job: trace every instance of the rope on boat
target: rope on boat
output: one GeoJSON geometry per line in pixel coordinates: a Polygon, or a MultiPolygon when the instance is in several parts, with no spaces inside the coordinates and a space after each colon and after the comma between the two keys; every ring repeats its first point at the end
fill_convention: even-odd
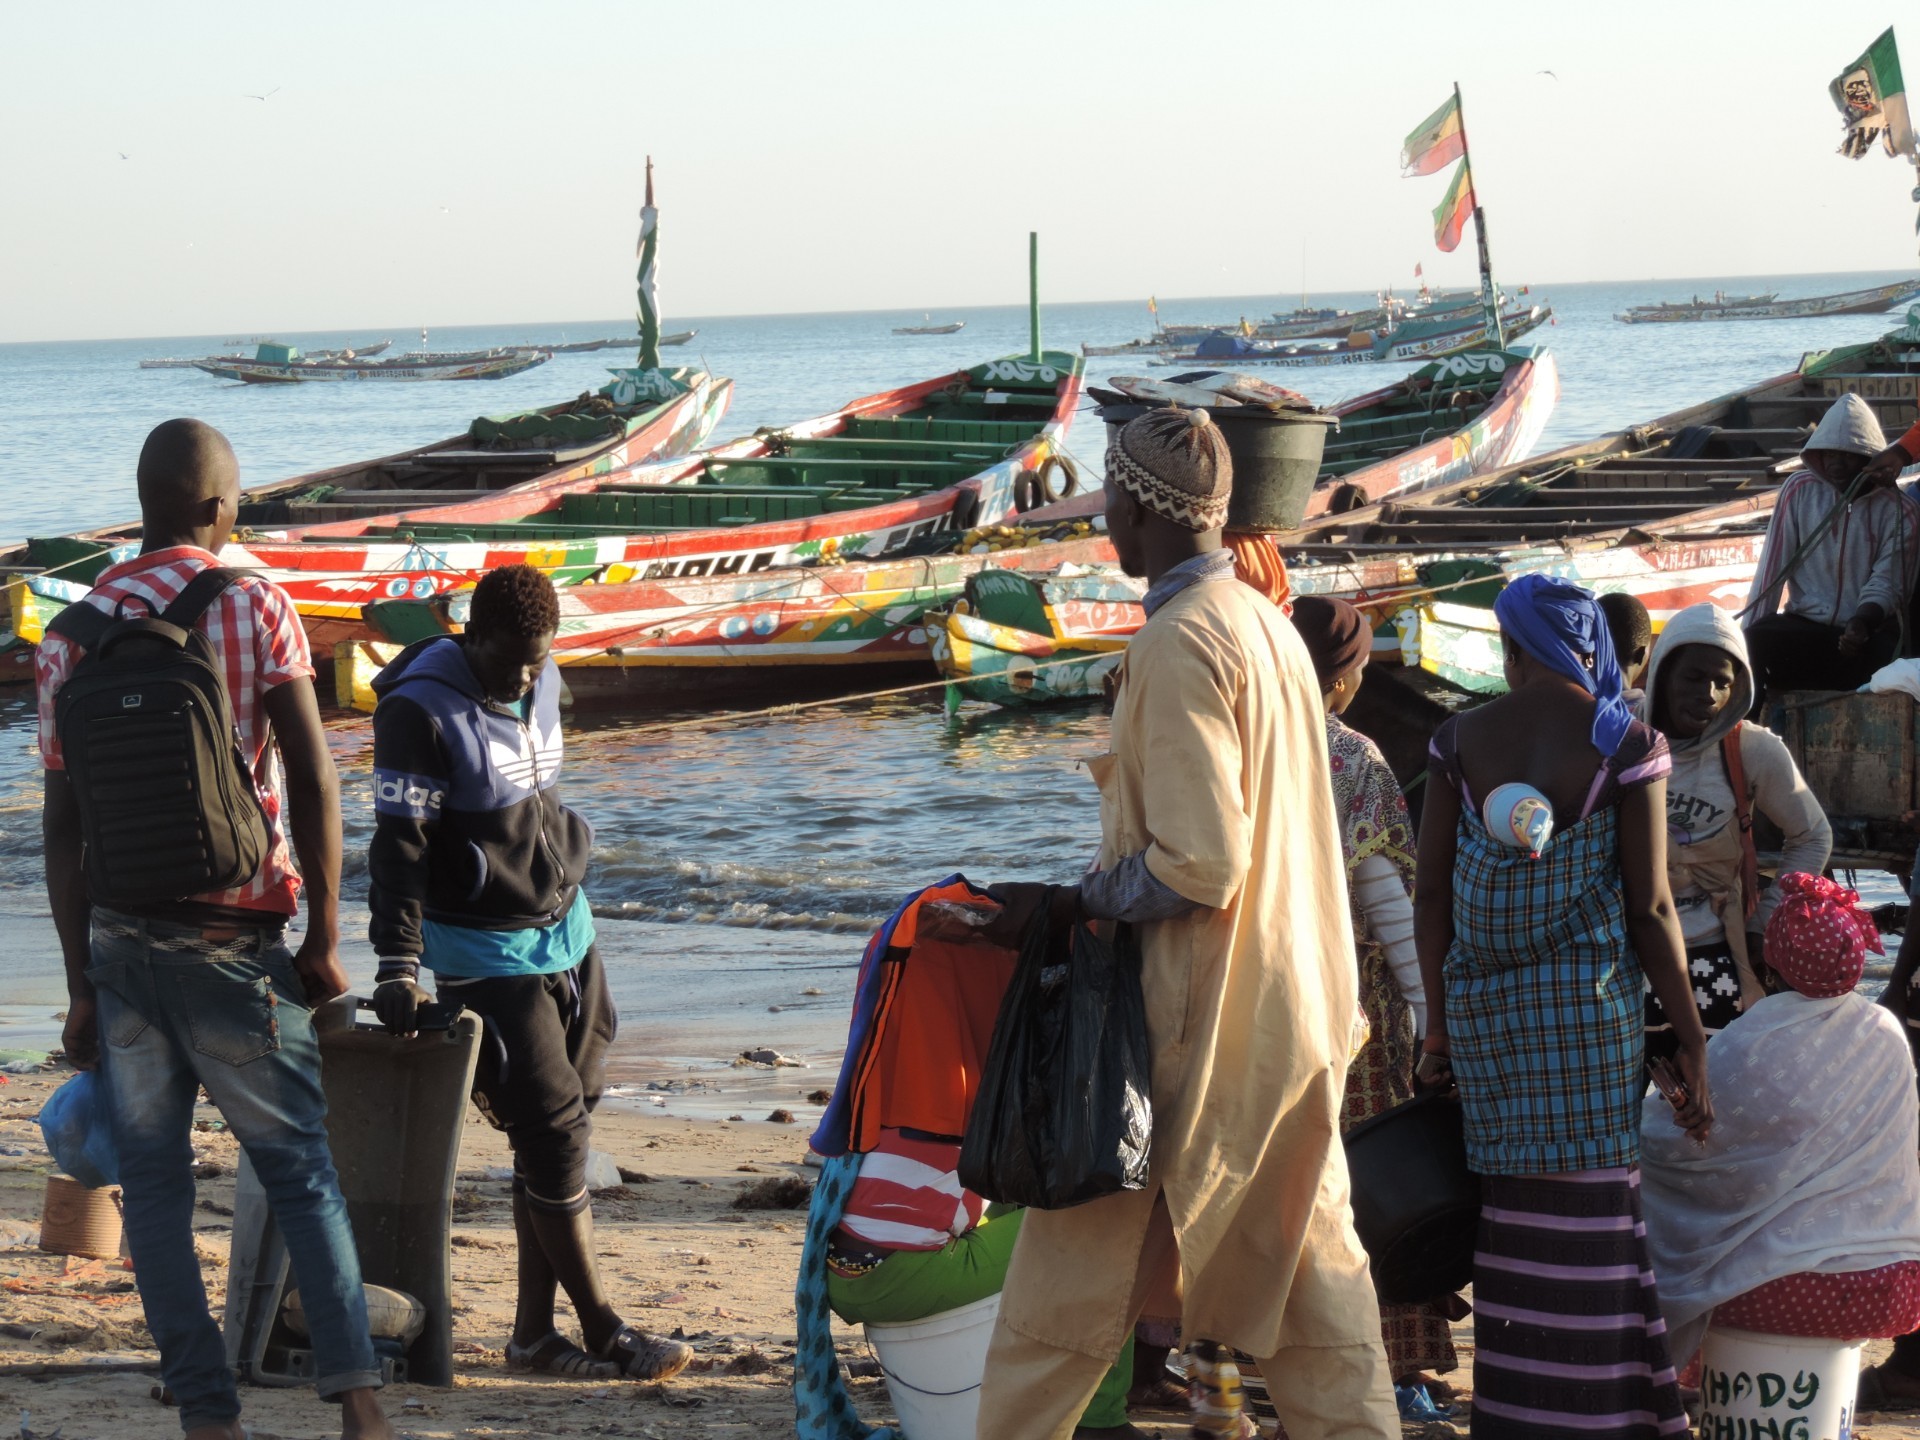
{"type": "MultiPolygon", "coordinates": [[[[860,693],[778,705],[756,710],[710,714],[622,729],[623,736],[667,732],[696,727],[710,728],[717,723],[783,716],[830,706],[844,705],[964,685],[966,681],[940,679],[860,693]]],[[[1035,663],[1021,673],[1030,673],[1063,665],[1085,663],[1090,657],[1085,654],[1066,658],[1035,663]]]]}

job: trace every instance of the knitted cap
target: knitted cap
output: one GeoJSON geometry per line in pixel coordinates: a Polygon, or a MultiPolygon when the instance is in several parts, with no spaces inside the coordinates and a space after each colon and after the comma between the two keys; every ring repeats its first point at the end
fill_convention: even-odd
{"type": "Polygon", "coordinates": [[[1196,532],[1214,531],[1225,524],[1232,481],[1232,463],[1224,437],[1206,410],[1175,408],[1154,409],[1125,424],[1106,454],[1106,472],[1123,490],[1159,515],[1196,532]]]}

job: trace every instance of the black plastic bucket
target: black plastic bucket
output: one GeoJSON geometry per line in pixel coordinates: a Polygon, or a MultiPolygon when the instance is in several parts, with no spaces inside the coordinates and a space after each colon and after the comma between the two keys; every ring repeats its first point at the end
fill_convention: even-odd
{"type": "Polygon", "coordinates": [[[1468,1170],[1461,1104],[1437,1095],[1421,1095],[1353,1128],[1345,1137],[1356,1231],[1367,1252],[1378,1298],[1384,1303],[1415,1303],[1458,1290],[1470,1282],[1481,1204],[1480,1181],[1468,1170]]]}
{"type": "MultiPolygon", "coordinates": [[[[1288,531],[1300,525],[1318,477],[1329,427],[1338,423],[1336,416],[1316,412],[1274,411],[1262,406],[1226,404],[1206,407],[1209,415],[1221,430],[1234,464],[1227,529],[1262,532],[1288,531]]],[[[1099,404],[1097,414],[1107,424],[1107,445],[1112,446],[1125,424],[1150,410],[1168,408],[1166,402],[1127,402],[1099,404]]]]}
{"type": "Polygon", "coordinates": [[[1292,530],[1301,523],[1319,474],[1329,429],[1338,419],[1327,413],[1270,410],[1263,406],[1242,405],[1209,410],[1221,430],[1233,460],[1233,481],[1226,528],[1241,531],[1268,532],[1292,530]]]}

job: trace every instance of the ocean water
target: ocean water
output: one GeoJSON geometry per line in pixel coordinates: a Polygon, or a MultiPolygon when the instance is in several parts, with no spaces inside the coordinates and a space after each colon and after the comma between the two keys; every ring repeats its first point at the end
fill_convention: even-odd
{"type": "MultiPolygon", "coordinates": [[[[589,895],[620,955],[616,984],[647,1009],[654,1052],[672,1056],[675,1007],[713,1050],[725,1031],[750,1044],[769,1029],[820,1049],[845,1017],[842,985],[793,1014],[751,977],[787,963],[850,974],[864,937],[904,892],[959,870],[976,879],[1071,879],[1093,851],[1099,826],[1093,789],[1077,761],[1105,749],[1106,718],[1090,710],[1014,713],[972,707],[950,721],[933,698],[849,703],[766,719],[697,718],[670,732],[606,722],[569,734],[567,796],[597,827],[589,895]],[[742,994],[754,1001],[730,1029],[711,1025],[742,994]]],[[[193,370],[139,371],[139,358],[224,351],[224,336],[0,346],[0,538],[67,531],[133,514],[132,468],[146,430],[169,416],[198,415],[231,437],[249,484],[421,444],[461,430],[473,416],[549,404],[598,385],[622,352],[562,356],[504,382],[263,387],[223,383],[193,370]]],[[[1627,327],[1610,318],[1627,305],[1725,290],[1818,294],[1900,278],[1876,273],[1530,286],[1529,300],[1553,305],[1558,320],[1526,340],[1555,351],[1564,387],[1543,450],[1642,421],[1794,368],[1804,352],[1874,338],[1897,317],[1627,327]]],[[[667,319],[699,336],[667,357],[734,378],[737,395],[721,436],[806,417],[864,395],[1025,348],[1024,306],[937,314],[968,322],[954,337],[894,337],[891,326],[921,322],[918,312],[667,319]]],[[[34,706],[30,694],[0,691],[0,915],[43,915],[34,706]]],[[[362,717],[338,717],[331,730],[345,788],[348,896],[363,895],[370,735],[362,717]]],[[[1045,340],[1053,347],[1122,342],[1150,328],[1142,300],[1046,307],[1045,340]]],[[[537,326],[473,326],[432,331],[436,350],[628,334],[618,319],[537,326]]],[[[1275,377],[1327,402],[1393,382],[1409,365],[1276,372],[1275,377]]],[[[1298,295],[1162,301],[1164,320],[1226,322],[1297,305],[1298,295]]],[[[396,351],[419,346],[418,329],[402,326],[276,337],[312,349],[394,338],[396,351]]],[[[13,964],[16,975],[57,973],[44,925],[28,925],[34,951],[13,964]]],[[[1089,413],[1068,440],[1097,472],[1102,434],[1089,413]]],[[[1089,379],[1138,370],[1139,360],[1093,359],[1089,379]]],[[[1371,295],[1314,295],[1314,302],[1363,307],[1371,295]]]]}

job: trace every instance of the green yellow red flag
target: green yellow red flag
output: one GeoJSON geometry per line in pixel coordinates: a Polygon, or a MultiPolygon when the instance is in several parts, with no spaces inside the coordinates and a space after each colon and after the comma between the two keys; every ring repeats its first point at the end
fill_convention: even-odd
{"type": "Polygon", "coordinates": [[[1465,138],[1458,96],[1451,97],[1406,138],[1400,157],[1404,178],[1434,173],[1465,156],[1465,138]]]}
{"type": "Polygon", "coordinates": [[[1889,155],[1904,155],[1918,159],[1893,30],[1890,26],[1864,54],[1830,83],[1830,94],[1848,129],[1838,153],[1858,160],[1879,140],[1889,155]]]}
{"type": "Polygon", "coordinates": [[[1434,211],[1436,246],[1443,252],[1451,252],[1458,245],[1466,223],[1473,213],[1476,203],[1469,162],[1463,160],[1454,173],[1442,202],[1434,211]]]}

